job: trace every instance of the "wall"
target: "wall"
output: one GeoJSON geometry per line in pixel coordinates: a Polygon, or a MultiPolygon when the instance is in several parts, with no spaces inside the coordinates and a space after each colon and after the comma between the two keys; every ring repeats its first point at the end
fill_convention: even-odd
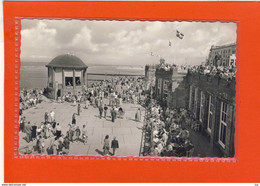
{"type": "MultiPolygon", "coordinates": [[[[217,76],[213,77],[196,73],[188,73],[186,79],[186,85],[187,90],[186,92],[186,96],[188,100],[187,108],[195,114],[197,120],[201,123],[202,127],[202,133],[206,135],[208,138],[212,147],[217,148],[222,152],[223,156],[228,157],[234,157],[234,134],[235,130],[234,126],[235,120],[234,116],[235,112],[235,86],[236,82],[234,77],[231,81],[224,80],[218,77],[217,76]],[[226,136],[225,134],[226,139],[225,148],[224,148],[218,143],[219,137],[219,132],[221,113],[221,102],[227,103],[227,119],[226,136]],[[209,109],[209,96],[211,96],[212,102],[212,116],[213,116],[211,132],[207,130],[208,123],[209,109]],[[190,99],[190,95],[194,95],[195,87],[198,91],[199,96],[203,91],[202,102],[203,106],[201,110],[202,114],[202,118],[201,122],[199,116],[200,112],[201,98],[198,96],[198,99],[194,101],[194,99],[190,99]],[[195,103],[190,105],[195,105],[199,106],[196,109],[189,107],[189,103],[190,102],[195,103]],[[192,93],[190,91],[192,87],[192,93]]],[[[194,96],[191,96],[193,98],[194,96]]]]}
{"type": "Polygon", "coordinates": [[[151,81],[155,80],[155,73],[156,69],[155,65],[146,65],[145,68],[145,80],[147,81],[151,81]]]}
{"type": "Polygon", "coordinates": [[[219,53],[221,57],[220,64],[224,66],[229,66],[230,57],[232,54],[236,54],[236,44],[230,44],[232,45],[228,45],[218,46],[220,47],[215,46],[211,47],[209,54],[208,64],[211,64],[216,65],[214,60],[216,55],[219,53]]]}
{"type": "MultiPolygon", "coordinates": [[[[156,93],[157,93],[158,85],[158,79],[162,79],[163,80],[162,83],[163,85],[164,83],[164,81],[169,81],[168,87],[168,95],[166,99],[167,103],[167,106],[171,108],[185,108],[186,106],[186,96],[185,92],[186,88],[185,78],[186,74],[177,72],[177,68],[175,68],[168,71],[166,71],[162,69],[157,69],[155,74],[156,78],[156,93]]],[[[158,96],[160,95],[156,94],[157,99],[159,100],[163,100],[164,96],[163,97],[164,92],[163,90],[164,88],[162,84],[161,90],[161,96],[158,96]]]]}

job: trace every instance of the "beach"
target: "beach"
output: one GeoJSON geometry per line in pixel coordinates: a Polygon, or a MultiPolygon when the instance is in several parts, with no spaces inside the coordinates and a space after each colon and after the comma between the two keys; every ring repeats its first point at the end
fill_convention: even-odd
{"type": "MultiPolygon", "coordinates": [[[[49,63],[39,62],[23,62],[21,63],[20,74],[20,87],[23,88],[30,88],[28,89],[36,88],[43,89],[47,87],[48,73],[47,68],[44,66],[48,64],[49,63]]],[[[128,66],[124,65],[120,66],[112,65],[89,65],[87,71],[87,78],[89,81],[102,80],[108,79],[112,77],[111,76],[101,75],[90,75],[91,73],[100,74],[116,74],[121,75],[119,74],[138,75],[143,76],[145,71],[144,72],[144,67],[140,66],[128,66]]]]}

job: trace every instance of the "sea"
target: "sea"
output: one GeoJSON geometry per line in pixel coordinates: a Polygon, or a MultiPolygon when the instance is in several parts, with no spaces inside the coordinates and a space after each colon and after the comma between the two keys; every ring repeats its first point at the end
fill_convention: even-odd
{"type": "MultiPolygon", "coordinates": [[[[47,67],[45,65],[49,64],[48,63],[42,62],[21,62],[20,73],[20,86],[22,90],[22,88],[31,89],[35,88],[42,89],[46,88],[47,85],[48,75],[47,67]]],[[[88,65],[87,74],[89,73],[104,74],[111,74],[120,75],[120,74],[137,75],[144,76],[145,72],[145,70],[143,66],[133,65],[88,65]]],[[[95,81],[108,79],[113,77],[112,76],[98,75],[88,75],[87,79],[90,81],[95,81]]]]}

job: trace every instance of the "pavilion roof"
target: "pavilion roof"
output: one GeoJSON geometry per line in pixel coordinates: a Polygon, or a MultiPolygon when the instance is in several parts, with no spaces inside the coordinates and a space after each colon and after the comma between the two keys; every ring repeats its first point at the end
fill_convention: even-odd
{"type": "Polygon", "coordinates": [[[48,65],[45,66],[47,67],[52,67],[69,68],[88,68],[88,66],[79,58],[73,55],[69,54],[63,54],[65,55],[60,55],[56,57],[53,59],[52,60],[48,65]]]}

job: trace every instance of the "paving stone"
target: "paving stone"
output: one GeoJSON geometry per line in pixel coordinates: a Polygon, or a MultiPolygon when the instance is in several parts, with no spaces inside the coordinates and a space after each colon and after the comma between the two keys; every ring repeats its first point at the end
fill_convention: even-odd
{"type": "MultiPolygon", "coordinates": [[[[105,135],[109,134],[110,143],[115,135],[118,140],[120,148],[118,149],[117,156],[138,156],[140,147],[141,139],[141,130],[137,129],[143,125],[143,123],[134,121],[135,113],[140,106],[141,105],[127,104],[129,103],[121,105],[125,111],[123,119],[117,118],[113,124],[110,116],[110,111],[108,111],[106,120],[105,118],[100,119],[98,109],[91,106],[87,109],[84,109],[84,104],[81,104],[82,111],[80,114],[80,116],[76,115],[77,126],[81,129],[84,124],[86,124],[88,135],[88,141],[86,145],[77,142],[71,143],[70,148],[70,154],[77,155],[93,155],[97,156],[102,155],[103,151],[103,143],[105,135]]],[[[77,113],[77,106],[74,106],[70,103],[41,102],[37,107],[24,110],[23,115],[26,116],[28,122],[39,124],[44,121],[44,113],[53,110],[55,114],[56,121],[59,122],[62,128],[62,134],[66,135],[65,134],[68,129],[68,124],[71,123],[73,113],[77,113]]],[[[28,144],[23,138],[25,134],[20,132],[19,145],[20,148],[33,144],[32,142],[28,144]]],[[[104,103],[108,104],[108,100],[104,99],[104,103]]]]}
{"type": "Polygon", "coordinates": [[[136,134],[134,135],[124,135],[125,144],[127,145],[129,144],[133,145],[131,144],[138,144],[139,143],[140,144],[141,139],[141,135],[140,134],[136,134]]]}
{"type": "Polygon", "coordinates": [[[118,128],[114,127],[113,129],[113,133],[111,133],[115,135],[120,134],[132,134],[131,128],[129,127],[122,127],[118,128]]]}

